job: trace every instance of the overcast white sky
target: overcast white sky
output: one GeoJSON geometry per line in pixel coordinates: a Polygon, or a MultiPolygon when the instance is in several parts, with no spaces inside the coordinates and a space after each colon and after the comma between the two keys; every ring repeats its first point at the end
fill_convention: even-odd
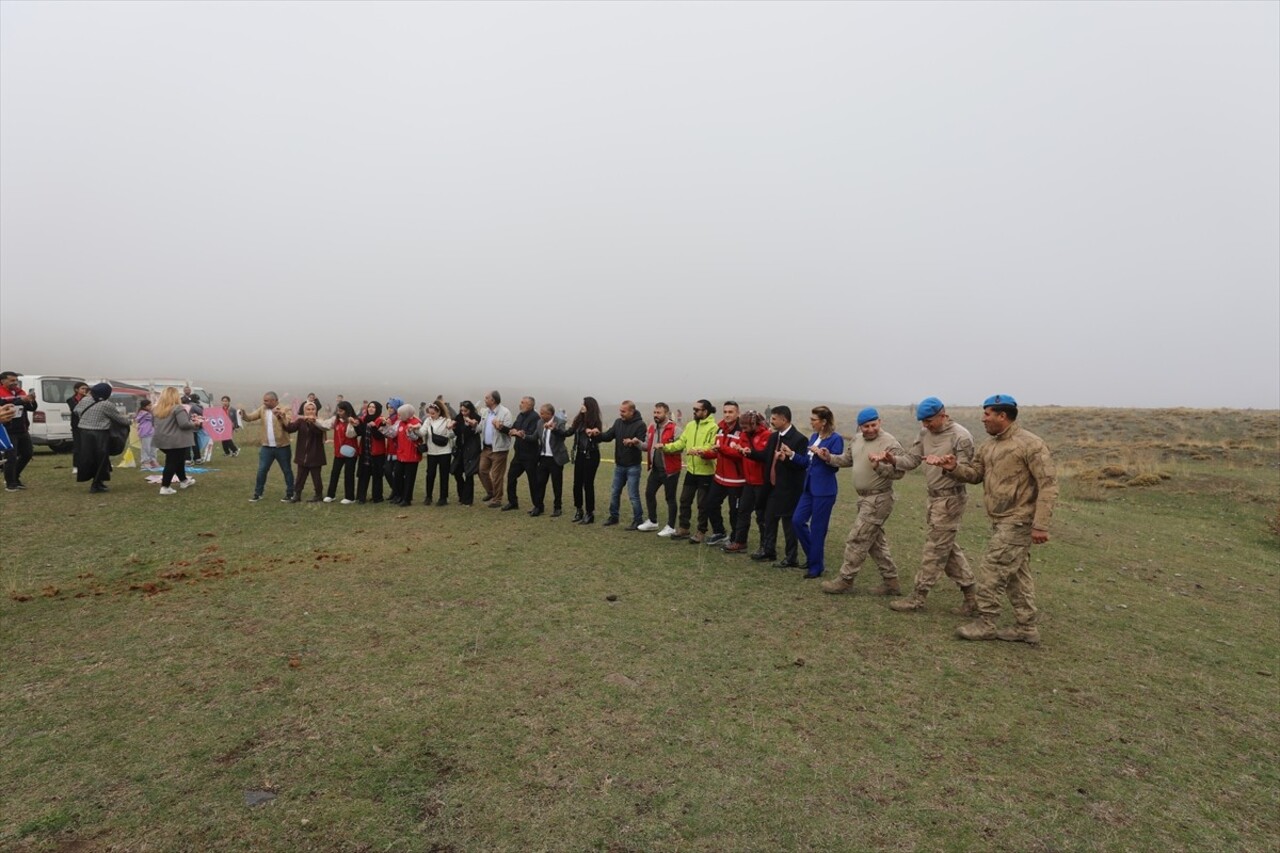
{"type": "Polygon", "coordinates": [[[1027,404],[1280,407],[1280,3],[1156,3],[36,3],[0,2],[0,369],[99,376],[181,376],[291,386],[403,382],[412,390],[557,387],[606,399],[726,397],[901,403],[934,393],[959,406],[1002,391],[1027,404]]]}

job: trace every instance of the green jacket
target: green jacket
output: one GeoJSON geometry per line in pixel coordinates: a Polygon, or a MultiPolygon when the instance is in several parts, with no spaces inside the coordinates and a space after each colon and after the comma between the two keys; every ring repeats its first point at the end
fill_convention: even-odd
{"type": "Polygon", "coordinates": [[[686,454],[686,470],[689,474],[700,475],[714,475],[716,458],[713,452],[707,459],[701,453],[714,451],[718,425],[714,417],[708,416],[700,421],[694,420],[687,422],[677,439],[662,446],[665,452],[682,452],[686,454]],[[691,451],[697,451],[696,455],[688,455],[691,451]]]}

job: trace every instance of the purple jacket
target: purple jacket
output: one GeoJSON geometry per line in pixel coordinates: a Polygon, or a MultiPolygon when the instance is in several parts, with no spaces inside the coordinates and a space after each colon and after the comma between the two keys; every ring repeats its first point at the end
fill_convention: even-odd
{"type": "Polygon", "coordinates": [[[154,421],[153,414],[148,410],[140,410],[135,416],[135,420],[137,424],[139,438],[154,436],[154,421]]]}

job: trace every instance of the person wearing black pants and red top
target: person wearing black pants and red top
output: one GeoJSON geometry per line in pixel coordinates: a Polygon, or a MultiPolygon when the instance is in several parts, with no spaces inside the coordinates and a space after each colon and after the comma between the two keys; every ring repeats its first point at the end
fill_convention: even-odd
{"type": "Polygon", "coordinates": [[[380,431],[385,422],[382,416],[382,405],[375,401],[369,401],[356,428],[359,441],[359,453],[357,471],[357,503],[365,503],[372,482],[372,503],[383,502],[384,467],[386,456],[386,439],[380,431]]]}
{"type": "Polygon", "coordinates": [[[17,411],[17,416],[5,425],[13,446],[5,454],[4,468],[6,491],[15,492],[26,488],[19,477],[33,455],[33,447],[29,432],[30,419],[27,413],[37,411],[38,405],[33,392],[25,392],[20,388],[17,372],[5,371],[0,374],[0,405],[13,405],[17,411]]]}
{"type": "Polygon", "coordinates": [[[690,537],[690,544],[718,545],[728,541],[728,534],[737,527],[740,497],[746,482],[743,470],[743,455],[737,447],[741,440],[741,428],[739,422],[739,407],[735,401],[726,401],[722,407],[724,418],[719,424],[715,447],[716,458],[714,478],[704,503],[705,511],[711,527],[711,532],[704,540],[696,535],[690,537]],[[729,510],[727,529],[721,511],[721,505],[727,501],[729,510]]]}
{"type": "Polygon", "coordinates": [[[753,515],[755,516],[763,534],[763,519],[770,488],[766,468],[755,454],[763,454],[772,435],[762,415],[755,411],[746,411],[740,417],[742,432],[740,441],[734,449],[741,453],[745,481],[738,507],[738,517],[728,541],[720,549],[727,554],[745,554],[753,515]]]}
{"type": "Polygon", "coordinates": [[[643,532],[659,530],[658,518],[657,493],[664,490],[668,514],[665,529],[669,534],[674,533],[677,518],[676,497],[682,465],[682,458],[679,451],[668,453],[663,450],[663,446],[675,440],[676,428],[671,418],[669,406],[664,402],[659,402],[654,405],[653,415],[654,421],[648,428],[644,451],[649,472],[645,492],[647,518],[637,529],[643,532]]]}
{"type": "Polygon", "coordinates": [[[416,409],[412,404],[404,403],[397,410],[396,434],[393,440],[396,460],[393,470],[393,485],[391,503],[409,507],[412,503],[417,472],[422,456],[418,446],[420,438],[419,429],[421,422],[416,416],[416,409]]]}
{"type": "Polygon", "coordinates": [[[343,401],[336,405],[333,427],[334,462],[330,477],[325,502],[334,501],[340,476],[343,481],[344,493],[341,503],[347,505],[355,503],[355,477],[359,447],[357,428],[358,423],[354,408],[349,402],[343,401]]]}

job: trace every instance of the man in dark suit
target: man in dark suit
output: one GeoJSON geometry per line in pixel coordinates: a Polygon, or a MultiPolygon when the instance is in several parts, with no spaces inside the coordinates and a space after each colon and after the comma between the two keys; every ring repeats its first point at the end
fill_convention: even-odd
{"type": "Polygon", "coordinates": [[[557,416],[552,404],[543,404],[539,410],[541,417],[534,433],[537,448],[539,453],[532,494],[533,507],[528,514],[535,517],[543,514],[547,482],[551,483],[553,491],[553,510],[550,517],[559,517],[562,513],[563,467],[570,461],[562,433],[565,425],[564,419],[557,416]]]}
{"type": "Polygon", "coordinates": [[[757,456],[766,465],[765,478],[771,486],[764,516],[760,548],[751,558],[760,562],[776,558],[777,523],[782,522],[785,550],[783,557],[772,565],[779,568],[792,568],[798,566],[797,542],[792,517],[804,488],[805,467],[794,460],[797,454],[807,453],[808,440],[791,424],[791,412],[788,406],[778,405],[771,409],[770,421],[774,431],[764,451],[757,456]]]}
{"type": "Polygon", "coordinates": [[[532,498],[535,492],[539,454],[535,433],[540,422],[533,397],[527,396],[521,399],[518,412],[511,427],[506,432],[512,439],[514,458],[507,473],[507,503],[501,507],[504,512],[519,509],[517,489],[518,478],[527,473],[532,498]]]}

